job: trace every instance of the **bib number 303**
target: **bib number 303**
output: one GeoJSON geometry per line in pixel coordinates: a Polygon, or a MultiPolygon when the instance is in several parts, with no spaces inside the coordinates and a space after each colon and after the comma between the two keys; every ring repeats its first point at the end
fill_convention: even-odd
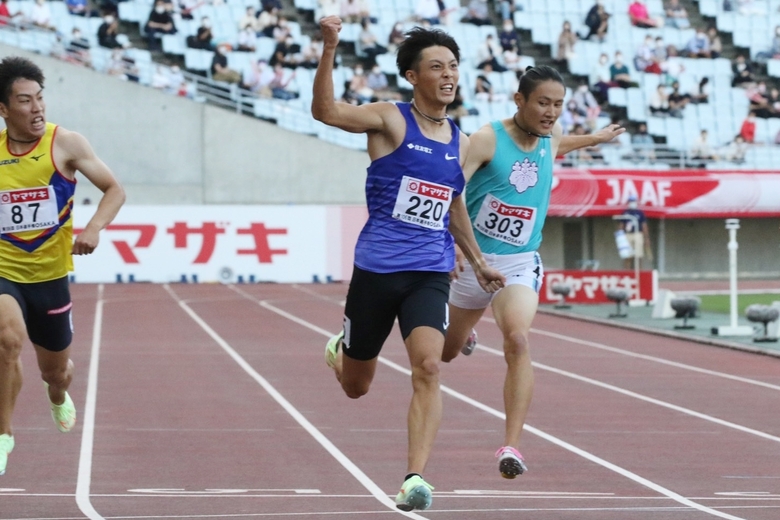
{"type": "Polygon", "coordinates": [[[13,233],[46,229],[57,226],[59,219],[56,197],[52,185],[36,188],[10,190],[0,192],[0,233],[13,233]]]}
{"type": "Polygon", "coordinates": [[[393,218],[419,226],[432,229],[444,229],[444,218],[449,209],[452,197],[452,188],[447,186],[417,179],[405,175],[402,180],[393,211],[393,218]]]}
{"type": "Polygon", "coordinates": [[[475,228],[482,233],[492,238],[517,246],[522,246],[528,243],[532,234],[536,217],[536,209],[509,205],[489,194],[484,199],[474,224],[475,228]]]}

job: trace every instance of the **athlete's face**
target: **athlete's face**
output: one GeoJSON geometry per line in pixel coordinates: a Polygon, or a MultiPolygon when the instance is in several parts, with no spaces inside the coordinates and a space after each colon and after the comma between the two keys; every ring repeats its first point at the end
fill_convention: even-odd
{"type": "Polygon", "coordinates": [[[563,110],[565,91],[564,85],[556,81],[546,81],[539,84],[527,100],[521,92],[514,95],[515,102],[518,107],[518,118],[524,123],[523,127],[531,132],[546,136],[551,133],[554,125],[563,110]]]}
{"type": "Polygon", "coordinates": [[[419,96],[431,100],[435,100],[446,105],[454,102],[459,76],[459,69],[457,60],[449,48],[442,46],[431,46],[422,51],[419,63],[415,69],[407,71],[406,78],[415,88],[415,97],[419,96]]]}
{"type": "Polygon", "coordinates": [[[5,120],[7,126],[15,139],[27,140],[41,137],[45,132],[46,127],[45,106],[43,98],[43,89],[38,82],[26,79],[18,79],[12,85],[11,92],[7,103],[0,103],[0,114],[5,120]]]}

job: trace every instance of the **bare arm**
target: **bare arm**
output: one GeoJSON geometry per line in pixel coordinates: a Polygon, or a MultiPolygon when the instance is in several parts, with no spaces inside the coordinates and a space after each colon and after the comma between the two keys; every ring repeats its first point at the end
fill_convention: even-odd
{"type": "Polygon", "coordinates": [[[625,128],[615,124],[612,124],[592,134],[579,136],[567,135],[561,135],[557,149],[556,156],[564,155],[572,151],[608,142],[625,132],[625,128]]]}
{"type": "Polygon", "coordinates": [[[495,292],[504,286],[505,278],[500,272],[486,264],[473,233],[472,225],[462,196],[454,198],[450,207],[450,217],[449,230],[461,251],[474,270],[478,283],[487,292],[495,292]]]}
{"type": "Polygon", "coordinates": [[[477,170],[492,160],[495,151],[496,143],[495,133],[490,125],[485,125],[469,137],[470,142],[467,156],[462,165],[465,178],[468,181],[477,170]]]}
{"type": "Polygon", "coordinates": [[[379,103],[360,106],[335,101],[333,82],[333,66],[338,39],[338,33],[341,29],[341,19],[335,16],[327,16],[320,21],[323,38],[323,53],[315,74],[313,86],[312,114],[315,119],[329,125],[334,126],[353,133],[361,133],[371,131],[381,131],[385,129],[385,121],[383,115],[389,113],[389,110],[394,108],[392,104],[379,103]]]}
{"type": "Polygon", "coordinates": [[[60,128],[57,133],[56,154],[62,157],[63,174],[74,179],[76,171],[80,172],[94,185],[104,193],[99,203],[97,210],[86,226],[76,239],[73,246],[73,254],[91,254],[97,246],[99,241],[99,232],[104,229],[115,217],[125,200],[125,194],[121,185],[108,167],[101,159],[97,157],[86,138],[77,133],[68,131],[60,128]]]}

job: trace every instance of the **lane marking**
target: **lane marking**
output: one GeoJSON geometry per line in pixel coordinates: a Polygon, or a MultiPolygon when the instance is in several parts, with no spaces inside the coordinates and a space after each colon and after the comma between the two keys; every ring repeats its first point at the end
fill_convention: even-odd
{"type": "MultiPolygon", "coordinates": [[[[778,391],[780,391],[780,385],[777,385],[757,380],[706,369],[653,356],[641,354],[595,342],[581,339],[549,331],[533,328],[530,331],[537,334],[577,344],[636,358],[654,362],[690,371],[762,387],[778,391]]],[[[495,319],[487,317],[483,317],[480,319],[495,324],[495,319]]]]}
{"type": "MultiPolygon", "coordinates": [[[[279,392],[264,378],[237,352],[220,336],[183,300],[170,288],[169,284],[164,284],[163,287],[187,314],[254,380],[299,424],[348,471],[381,503],[398,514],[419,520],[424,520],[426,518],[412,512],[404,512],[397,509],[393,500],[357,466],[345,455],[279,392]]],[[[320,333],[331,336],[327,331],[318,328],[320,333]]],[[[241,290],[233,289],[242,294],[241,290]]]]}
{"type": "Polygon", "coordinates": [[[93,507],[90,500],[90,491],[92,471],[95,420],[98,379],[98,372],[102,327],[104,302],[103,298],[104,284],[99,284],[97,288],[97,297],[93,327],[93,331],[85,406],[83,424],[76,492],[76,502],[80,510],[91,520],[105,520],[93,507]]]}
{"type": "MultiPolygon", "coordinates": [[[[575,446],[543,431],[526,424],[523,429],[537,436],[631,480],[690,508],[721,518],[729,520],[746,520],[739,517],[722,512],[697,503],[645,478],[575,446]]],[[[330,338],[333,334],[321,328],[255,297],[233,286],[228,286],[261,306],[323,335],[330,338]]],[[[506,421],[505,414],[450,388],[444,385],[440,385],[441,391],[489,414],[506,421]]],[[[378,362],[406,375],[411,376],[410,370],[379,355],[378,362]]]]}
{"type": "Polygon", "coordinates": [[[194,491],[188,491],[182,488],[150,488],[148,489],[140,488],[138,489],[131,489],[127,491],[131,493],[158,494],[193,495],[244,495],[250,492],[264,492],[277,494],[280,493],[286,493],[305,494],[309,495],[314,494],[321,494],[320,489],[209,489],[194,491]]]}

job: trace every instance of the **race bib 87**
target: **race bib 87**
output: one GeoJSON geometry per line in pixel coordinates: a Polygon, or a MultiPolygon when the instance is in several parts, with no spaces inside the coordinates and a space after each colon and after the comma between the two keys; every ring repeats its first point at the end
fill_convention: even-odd
{"type": "Polygon", "coordinates": [[[475,229],[492,238],[517,246],[522,246],[528,243],[532,234],[536,218],[536,210],[532,208],[508,205],[492,195],[488,194],[484,199],[474,224],[475,229]]]}
{"type": "Polygon", "coordinates": [[[27,231],[48,229],[57,225],[59,220],[56,198],[53,186],[41,186],[43,187],[9,190],[0,192],[0,233],[6,234],[27,231]]]}
{"type": "Polygon", "coordinates": [[[444,218],[448,211],[451,203],[453,189],[450,187],[413,178],[405,175],[402,179],[392,216],[396,219],[423,227],[438,230],[444,228],[444,218]]]}

